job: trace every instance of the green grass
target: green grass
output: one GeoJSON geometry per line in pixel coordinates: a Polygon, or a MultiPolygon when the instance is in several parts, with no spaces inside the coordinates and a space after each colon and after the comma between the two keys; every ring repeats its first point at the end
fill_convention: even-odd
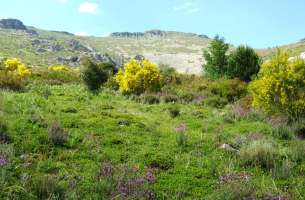
{"type": "MultiPolygon", "coordinates": [[[[97,176],[103,165],[110,164],[118,170],[116,177],[122,177],[120,169],[123,165],[138,169],[129,176],[142,176],[149,168],[154,167],[155,182],[144,186],[155,194],[156,199],[222,199],[229,186],[219,184],[219,177],[229,173],[245,172],[251,176],[250,181],[251,187],[256,195],[261,197],[268,193],[277,194],[290,194],[292,199],[301,199],[305,196],[304,181],[305,162],[300,159],[296,161],[290,155],[288,149],[293,146],[294,141],[287,141],[274,136],[271,125],[263,121],[247,119],[238,119],[228,120],[223,117],[223,113],[229,112],[227,107],[223,109],[218,109],[206,106],[191,104],[177,104],[181,114],[172,119],[168,111],[173,105],[164,103],[151,105],[138,103],[128,99],[117,92],[105,89],[98,95],[89,94],[82,85],[75,84],[54,86],[31,84],[24,93],[2,91],[1,120],[8,128],[7,133],[11,139],[11,144],[0,144],[0,151],[9,157],[9,163],[1,167],[0,194],[0,199],[42,199],[46,198],[71,199],[109,199],[116,193],[115,180],[104,179],[100,180],[97,176]],[[237,152],[229,152],[222,150],[220,146],[233,140],[239,136],[246,135],[251,133],[259,133],[276,145],[282,160],[291,160],[292,167],[284,179],[274,175],[274,170],[266,170],[258,165],[252,166],[244,166],[237,152]],[[56,146],[48,140],[48,127],[58,121],[69,136],[67,144],[56,146]],[[187,142],[180,146],[175,129],[184,123],[186,127],[187,142]],[[40,91],[48,91],[47,97],[40,91]]],[[[241,194],[231,196],[248,195],[250,191],[246,187],[241,194]]],[[[133,198],[142,199],[138,196],[133,198]]]]}

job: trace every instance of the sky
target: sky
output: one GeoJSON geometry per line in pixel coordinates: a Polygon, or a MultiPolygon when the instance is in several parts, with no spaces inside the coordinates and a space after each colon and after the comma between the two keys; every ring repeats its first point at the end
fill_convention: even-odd
{"type": "Polygon", "coordinates": [[[50,30],[66,31],[80,35],[105,36],[112,32],[121,32],[125,31],[134,32],[140,32],[153,29],[167,30],[172,31],[190,32],[207,35],[213,37],[218,34],[224,37],[228,43],[236,45],[246,44],[256,48],[266,48],[296,42],[305,37],[305,0],[1,0],[0,7],[0,18],[16,18],[21,20],[27,25],[43,29],[50,30]]]}

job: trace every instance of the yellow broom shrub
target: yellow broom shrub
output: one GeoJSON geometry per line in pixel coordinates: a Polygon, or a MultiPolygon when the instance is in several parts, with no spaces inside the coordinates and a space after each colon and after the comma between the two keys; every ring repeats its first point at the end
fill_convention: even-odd
{"type": "Polygon", "coordinates": [[[156,91],[160,89],[161,81],[161,75],[157,65],[154,64],[147,60],[138,61],[133,59],[129,63],[125,64],[124,70],[120,69],[116,76],[115,75],[115,79],[119,86],[119,88],[122,93],[129,94],[140,94],[144,92],[151,92],[156,91]]]}
{"type": "Polygon", "coordinates": [[[0,64],[1,65],[0,70],[0,88],[17,90],[21,89],[24,83],[23,82],[24,79],[31,75],[31,71],[22,63],[18,59],[14,58],[10,59],[8,59],[4,61],[0,64]]]}
{"type": "Polygon", "coordinates": [[[292,120],[296,120],[300,118],[305,116],[305,61],[299,58],[290,60],[288,54],[278,51],[278,53],[269,61],[263,64],[261,70],[259,74],[259,79],[252,82],[249,87],[251,93],[253,97],[253,105],[254,107],[262,109],[268,113],[281,113],[286,115],[292,120]]]}

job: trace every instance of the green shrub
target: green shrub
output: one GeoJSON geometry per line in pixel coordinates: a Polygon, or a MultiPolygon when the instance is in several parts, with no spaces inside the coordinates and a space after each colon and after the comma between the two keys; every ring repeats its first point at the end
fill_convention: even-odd
{"type": "Polygon", "coordinates": [[[228,57],[227,52],[229,49],[229,44],[225,43],[225,42],[224,38],[221,38],[217,35],[211,42],[209,48],[208,46],[208,50],[204,52],[204,57],[206,62],[203,66],[206,77],[207,76],[210,78],[216,79],[225,76],[227,71],[228,63],[228,57]]]}
{"type": "Polygon", "coordinates": [[[294,136],[294,132],[293,128],[287,125],[281,125],[283,126],[276,127],[273,131],[273,135],[280,138],[280,139],[289,140],[293,138],[294,136]]]}
{"type": "Polygon", "coordinates": [[[244,180],[246,181],[235,181],[228,184],[222,185],[211,198],[207,198],[209,199],[212,200],[239,200],[252,199],[256,199],[256,190],[254,184],[250,182],[252,181],[248,181],[244,180]]]}
{"type": "Polygon", "coordinates": [[[48,136],[50,141],[55,145],[63,145],[67,143],[68,139],[68,135],[60,125],[58,122],[54,122],[50,127],[48,131],[48,136]]]}
{"type": "Polygon", "coordinates": [[[177,146],[183,148],[181,147],[186,147],[188,142],[188,135],[185,133],[178,133],[176,138],[177,146]]]}
{"type": "Polygon", "coordinates": [[[173,106],[169,108],[168,107],[168,111],[171,118],[175,118],[180,115],[180,109],[178,107],[174,106],[173,106]]]}
{"type": "Polygon", "coordinates": [[[139,98],[141,98],[143,103],[148,104],[159,104],[160,102],[160,101],[159,97],[153,94],[144,94],[139,98]]]}
{"type": "Polygon", "coordinates": [[[247,89],[247,84],[244,82],[237,79],[228,80],[222,79],[210,83],[207,89],[212,95],[216,95],[223,98],[226,98],[228,102],[232,102],[236,101],[242,97],[243,97],[246,95],[247,89]]]}
{"type": "Polygon", "coordinates": [[[272,174],[274,178],[281,179],[286,179],[290,177],[291,177],[291,175],[293,167],[293,163],[287,159],[285,160],[284,160],[275,164],[274,168],[272,170],[272,174]]]}
{"type": "Polygon", "coordinates": [[[241,161],[241,164],[247,166],[259,166],[266,169],[270,169],[273,168],[278,160],[280,155],[278,150],[276,146],[270,142],[263,140],[259,140],[251,143],[242,147],[239,152],[239,156],[241,161]]]}
{"type": "Polygon", "coordinates": [[[196,97],[194,93],[185,93],[179,96],[181,104],[182,103],[190,103],[194,101],[195,97],[196,97]]]}
{"type": "Polygon", "coordinates": [[[266,112],[270,114],[279,113],[285,115],[289,117],[290,121],[295,121],[305,116],[305,84],[304,80],[305,74],[305,61],[300,59],[295,59],[290,61],[287,53],[283,53],[279,51],[270,61],[263,64],[259,74],[259,79],[252,82],[249,89],[253,97],[253,106],[266,112]]]}
{"type": "Polygon", "coordinates": [[[100,64],[95,63],[89,59],[88,58],[83,60],[83,68],[81,76],[84,82],[88,88],[89,90],[94,92],[98,91],[103,84],[107,82],[108,78],[115,72],[115,68],[114,64],[110,63],[98,63],[100,64]]]}
{"type": "Polygon", "coordinates": [[[65,199],[65,189],[64,187],[60,185],[58,180],[55,176],[49,175],[46,175],[42,176],[36,176],[34,180],[33,186],[34,188],[33,189],[38,199],[65,199]]]}
{"type": "Polygon", "coordinates": [[[13,90],[15,91],[19,91],[23,89],[24,87],[24,81],[20,77],[12,75],[13,76],[11,76],[6,73],[0,71],[0,88],[5,89],[13,90]]]}
{"type": "Polygon", "coordinates": [[[290,125],[294,133],[299,139],[304,140],[305,138],[305,119],[303,118],[299,118],[299,119],[290,125]]]}
{"type": "Polygon", "coordinates": [[[175,68],[170,67],[169,65],[161,64],[159,66],[162,78],[162,85],[173,84],[181,84],[181,79],[175,68]]]}
{"type": "Polygon", "coordinates": [[[50,71],[45,74],[44,75],[44,80],[53,81],[57,81],[61,83],[75,83],[79,82],[79,75],[76,71],[72,71],[72,70],[70,71],[50,71]]]}
{"type": "Polygon", "coordinates": [[[161,98],[164,103],[173,103],[178,102],[178,97],[176,95],[166,94],[167,95],[163,95],[161,98]]]}
{"type": "Polygon", "coordinates": [[[78,70],[67,67],[65,67],[64,70],[60,70],[56,68],[54,68],[58,70],[54,70],[53,68],[48,68],[48,69],[41,67],[35,67],[37,68],[33,68],[31,79],[34,80],[38,81],[40,83],[45,83],[49,85],[58,85],[72,83],[80,83],[80,75],[78,70]]]}
{"type": "Polygon", "coordinates": [[[300,162],[305,160],[305,145],[304,141],[297,141],[293,142],[290,151],[291,149],[291,159],[297,162],[300,162]]]}
{"type": "Polygon", "coordinates": [[[112,75],[111,77],[109,77],[107,81],[104,85],[104,87],[108,88],[112,90],[116,90],[115,91],[119,90],[119,86],[117,82],[116,81],[112,75]]]}
{"type": "Polygon", "coordinates": [[[253,76],[258,74],[260,67],[260,59],[253,48],[246,46],[239,46],[234,52],[230,54],[228,63],[227,76],[231,78],[237,78],[243,81],[249,82],[253,76]]]}
{"type": "Polygon", "coordinates": [[[204,103],[205,105],[217,108],[222,108],[229,103],[227,99],[226,98],[215,95],[215,96],[208,97],[208,98],[204,100],[204,103]]]}
{"type": "Polygon", "coordinates": [[[162,153],[163,154],[157,153],[150,153],[145,155],[145,159],[144,161],[145,165],[151,168],[156,168],[164,170],[167,170],[173,167],[174,165],[174,161],[172,157],[172,156],[162,153]]]}
{"type": "Polygon", "coordinates": [[[8,134],[8,129],[6,125],[7,124],[5,124],[2,122],[0,122],[0,144],[6,143],[10,143],[11,141],[11,139],[9,135],[8,134]]]}
{"type": "Polygon", "coordinates": [[[261,140],[265,137],[262,134],[258,133],[249,133],[247,134],[241,134],[236,137],[229,142],[230,145],[235,149],[240,150],[240,148],[246,145],[247,145],[252,142],[261,140]]]}
{"type": "Polygon", "coordinates": [[[286,139],[287,140],[292,139],[296,137],[301,140],[305,139],[305,119],[298,119],[300,120],[291,123],[279,125],[279,126],[274,128],[273,133],[276,136],[282,139],[286,139]]]}

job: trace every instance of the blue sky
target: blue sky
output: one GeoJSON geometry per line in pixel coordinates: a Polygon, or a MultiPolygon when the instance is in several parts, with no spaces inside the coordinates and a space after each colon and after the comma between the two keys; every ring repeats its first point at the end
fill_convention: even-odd
{"type": "Polygon", "coordinates": [[[305,0],[2,0],[0,6],[0,18],[17,18],[22,20],[25,24],[48,30],[62,30],[80,34],[86,34],[98,36],[104,36],[112,32],[129,31],[135,32],[153,29],[170,30],[205,34],[212,37],[217,33],[225,37],[227,42],[237,45],[242,44],[246,44],[258,48],[268,47],[296,42],[300,39],[305,38],[305,0]]]}

